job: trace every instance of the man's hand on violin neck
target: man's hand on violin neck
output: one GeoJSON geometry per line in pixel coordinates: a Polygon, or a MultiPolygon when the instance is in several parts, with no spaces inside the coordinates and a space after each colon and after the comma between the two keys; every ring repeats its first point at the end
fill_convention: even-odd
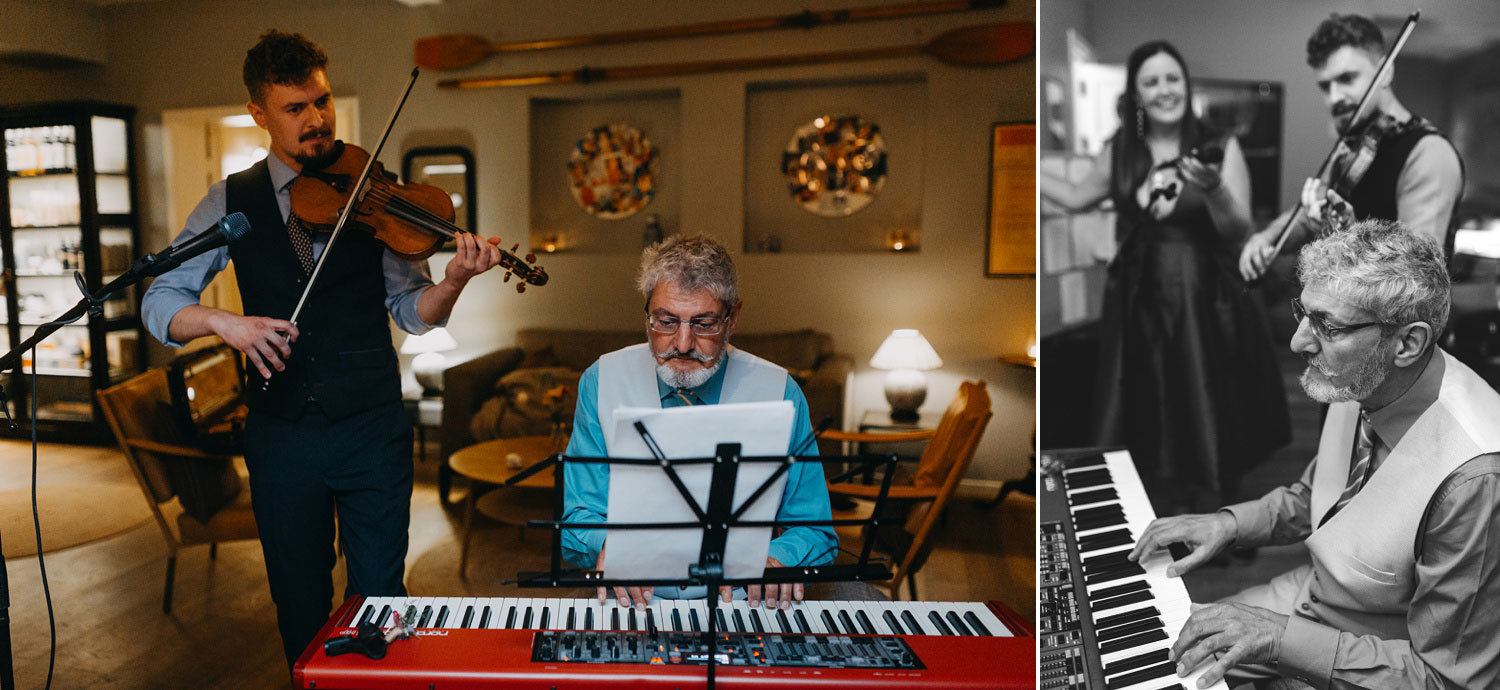
{"type": "Polygon", "coordinates": [[[282,372],[285,368],[284,360],[291,355],[290,343],[296,340],[299,334],[296,325],[286,320],[255,316],[243,316],[226,311],[213,314],[210,323],[212,331],[232,347],[243,353],[264,378],[271,378],[273,370],[282,372]]]}
{"type": "Polygon", "coordinates": [[[457,253],[453,259],[449,261],[445,270],[445,279],[455,281],[460,285],[466,284],[472,278],[485,272],[498,265],[501,260],[501,251],[498,247],[501,241],[500,237],[481,238],[471,233],[459,233],[454,236],[457,253]]]}

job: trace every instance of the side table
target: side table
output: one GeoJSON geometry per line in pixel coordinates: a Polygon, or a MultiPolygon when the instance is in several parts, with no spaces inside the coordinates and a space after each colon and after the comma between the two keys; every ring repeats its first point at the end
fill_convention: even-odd
{"type": "Polygon", "coordinates": [[[436,429],[440,427],[443,407],[443,399],[439,396],[430,397],[418,395],[403,397],[403,403],[408,414],[411,418],[417,438],[419,461],[425,462],[426,440],[426,429],[436,429]]]}
{"type": "Polygon", "coordinates": [[[449,464],[454,472],[471,480],[471,487],[465,499],[460,566],[460,577],[465,576],[475,510],[495,520],[524,527],[527,520],[536,517],[550,517],[554,484],[552,470],[543,471],[533,475],[513,487],[497,487],[524,468],[561,450],[566,446],[550,436],[525,436],[489,440],[460,449],[450,456],[449,464]],[[513,467],[506,457],[512,454],[518,455],[522,463],[513,467]]]}

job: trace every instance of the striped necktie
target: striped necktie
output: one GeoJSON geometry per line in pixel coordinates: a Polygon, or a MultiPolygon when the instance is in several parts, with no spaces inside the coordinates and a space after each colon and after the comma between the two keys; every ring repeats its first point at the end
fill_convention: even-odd
{"type": "Polygon", "coordinates": [[[1374,445],[1377,437],[1366,412],[1362,408],[1356,435],[1356,442],[1353,452],[1348,481],[1344,490],[1334,507],[1327,513],[1320,524],[1324,523],[1343,508],[1364,487],[1372,473],[1374,445]]]}

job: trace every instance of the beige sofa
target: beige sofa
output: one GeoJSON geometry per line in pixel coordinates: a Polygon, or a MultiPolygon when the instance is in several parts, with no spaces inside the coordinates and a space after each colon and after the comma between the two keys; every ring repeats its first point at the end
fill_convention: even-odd
{"type": "MultiPolygon", "coordinates": [[[[440,430],[442,466],[439,479],[440,494],[446,501],[451,478],[446,459],[458,449],[489,438],[547,434],[555,417],[570,423],[575,398],[544,399],[545,391],[564,385],[571,395],[582,372],[602,354],[646,340],[644,331],[594,331],[551,329],[524,329],[517,333],[516,346],[492,351],[453,365],[444,371],[443,405],[440,430]]],[[[846,388],[854,364],[850,356],[834,352],[831,336],[810,329],[790,332],[734,335],[731,344],[787,368],[807,396],[812,425],[831,415],[833,428],[842,428],[846,388]]],[[[820,444],[822,453],[838,452],[837,443],[820,444]]]]}

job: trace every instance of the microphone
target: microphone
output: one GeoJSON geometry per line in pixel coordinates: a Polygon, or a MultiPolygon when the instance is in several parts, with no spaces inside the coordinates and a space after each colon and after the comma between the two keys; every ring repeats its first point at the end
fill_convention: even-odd
{"type": "Polygon", "coordinates": [[[243,213],[237,212],[223,217],[214,225],[180,244],[172,246],[156,254],[147,254],[136,261],[127,273],[137,279],[159,276],[179,266],[184,262],[210,250],[222,247],[245,236],[252,228],[243,213]]]}

